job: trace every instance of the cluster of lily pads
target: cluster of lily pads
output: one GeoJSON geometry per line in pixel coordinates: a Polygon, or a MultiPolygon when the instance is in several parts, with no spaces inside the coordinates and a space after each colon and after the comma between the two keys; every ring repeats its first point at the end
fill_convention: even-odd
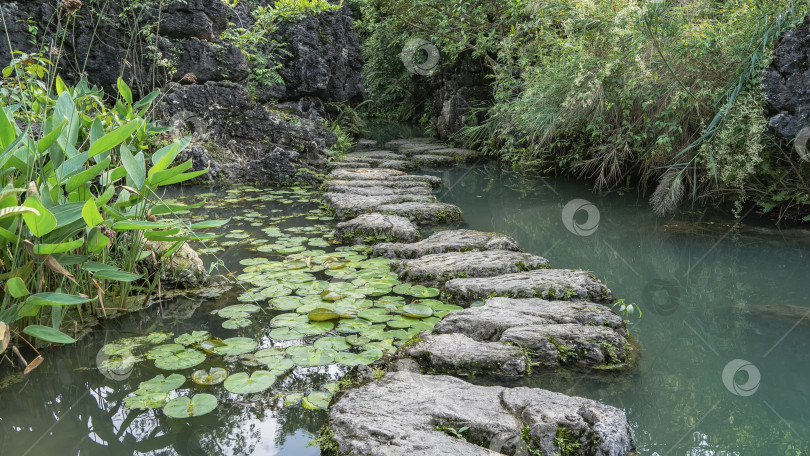
{"type": "MultiPolygon", "coordinates": [[[[220,239],[206,242],[208,254],[236,246],[244,253],[255,252],[257,257],[241,259],[242,273],[236,277],[242,291],[236,302],[213,311],[214,320],[225,330],[260,336],[218,338],[205,331],[195,331],[175,337],[167,332],[119,340],[102,348],[108,357],[98,367],[111,371],[130,369],[137,363],[152,362],[156,368],[167,372],[142,383],[125,402],[128,407],[137,409],[162,408],[167,416],[181,418],[208,413],[217,406],[216,396],[204,393],[188,396],[176,393],[189,380],[202,389],[218,385],[234,394],[247,395],[266,392],[292,370],[334,364],[349,366],[372,363],[396,351],[397,347],[422,331],[429,331],[447,312],[461,308],[438,301],[439,289],[403,283],[391,272],[389,259],[369,257],[366,246],[334,247],[331,235],[334,226],[321,223],[332,219],[316,207],[293,213],[263,207],[269,200],[281,203],[313,203],[317,198],[314,193],[301,189],[261,191],[242,188],[205,206],[209,209],[235,203],[253,204],[256,210],[242,209],[220,239]]],[[[305,392],[296,391],[276,394],[286,406],[300,405],[313,409],[325,409],[337,387],[337,383],[329,383],[305,392]]]]}

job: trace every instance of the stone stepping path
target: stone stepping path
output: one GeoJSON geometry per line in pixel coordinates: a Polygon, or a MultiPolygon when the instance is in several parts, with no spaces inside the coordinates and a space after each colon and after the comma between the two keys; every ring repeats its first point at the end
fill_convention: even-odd
{"type": "Polygon", "coordinates": [[[487,250],[485,251],[453,252],[427,255],[415,259],[395,260],[391,265],[391,270],[399,275],[400,280],[434,286],[443,284],[449,280],[464,277],[490,277],[511,273],[545,268],[549,268],[549,262],[544,258],[527,253],[502,250],[487,250]]]}
{"type": "Polygon", "coordinates": [[[587,300],[598,303],[612,303],[614,298],[611,291],[591,274],[586,271],[561,269],[543,269],[528,272],[508,274],[492,277],[452,279],[444,284],[444,296],[449,303],[467,307],[475,302],[494,296],[517,298],[527,298],[538,297],[550,300],[587,300]]]}
{"type": "Polygon", "coordinates": [[[382,240],[391,240],[409,242],[415,242],[422,239],[421,231],[406,218],[394,215],[385,215],[373,213],[360,215],[350,221],[338,223],[335,232],[335,239],[344,244],[360,244],[367,243],[374,244],[382,240]]]}
{"type": "Polygon", "coordinates": [[[348,154],[342,162],[334,163],[325,186],[324,201],[341,220],[334,237],[345,244],[372,243],[374,256],[392,258],[391,269],[402,281],[440,288],[442,301],[464,308],[447,313],[429,333],[424,332],[402,346],[387,366],[412,366],[409,371],[389,372],[384,378],[347,391],[331,407],[329,425],[340,454],[398,455],[423,454],[464,455],[530,454],[529,450],[550,454],[559,454],[559,428],[579,446],[578,455],[627,456],[635,449],[627,420],[622,411],[587,399],[571,397],[535,388],[476,387],[456,378],[423,373],[510,379],[541,372],[566,370],[594,372],[630,369],[638,355],[630,340],[623,320],[604,305],[613,302],[613,293],[590,272],[550,268],[546,259],[523,251],[511,237],[469,230],[444,230],[422,240],[418,226],[448,225],[462,221],[460,208],[436,200],[432,189],[442,184],[439,178],[406,174],[413,166],[448,166],[479,156],[475,151],[449,148],[428,138],[388,141],[384,151],[371,148],[348,154]],[[467,427],[467,441],[436,430],[437,425],[455,428],[467,427]]]}
{"type": "Polygon", "coordinates": [[[381,243],[374,246],[373,251],[373,256],[381,256],[393,259],[406,259],[417,258],[425,255],[452,252],[458,252],[492,250],[522,251],[518,244],[510,237],[493,233],[487,233],[478,231],[462,229],[463,230],[448,230],[438,232],[419,242],[413,243],[381,243]]]}
{"type": "Polygon", "coordinates": [[[541,389],[521,387],[515,388],[477,386],[453,377],[437,375],[423,375],[413,372],[401,371],[386,374],[382,379],[348,390],[332,405],[328,423],[340,455],[396,456],[427,455],[489,456],[505,454],[561,454],[554,440],[561,437],[571,444],[580,443],[577,455],[619,456],[630,455],[635,449],[630,426],[624,413],[618,409],[592,400],[564,395],[541,389]],[[436,428],[457,429],[465,428],[463,440],[436,428]]]}

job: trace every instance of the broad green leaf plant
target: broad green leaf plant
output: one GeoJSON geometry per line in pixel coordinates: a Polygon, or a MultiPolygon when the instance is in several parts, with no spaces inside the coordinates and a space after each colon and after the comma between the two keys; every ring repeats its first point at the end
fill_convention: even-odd
{"type": "MultiPolygon", "coordinates": [[[[75,340],[60,329],[89,314],[105,316],[109,308],[126,308],[136,295],[147,295],[157,284],[159,274],[149,276],[141,261],[152,252],[147,249],[148,240],[172,243],[164,257],[168,257],[192,236],[198,239],[206,235],[196,233],[171,214],[188,207],[164,205],[155,191],[161,187],[181,183],[207,172],[191,170],[191,160],[175,165],[178,154],[189,145],[190,138],[175,141],[153,152],[155,137],[166,130],[149,120],[151,106],[160,94],[155,91],[136,101],[128,85],[119,78],[117,99],[112,109],[107,108],[103,92],[83,80],[70,87],[58,77],[49,77],[50,62],[40,56],[14,54],[18,56],[2,71],[0,109],[0,292],[0,324],[22,338],[24,334],[48,343],[71,343],[75,340]]],[[[198,229],[219,225],[223,222],[199,223],[198,229]]]]}

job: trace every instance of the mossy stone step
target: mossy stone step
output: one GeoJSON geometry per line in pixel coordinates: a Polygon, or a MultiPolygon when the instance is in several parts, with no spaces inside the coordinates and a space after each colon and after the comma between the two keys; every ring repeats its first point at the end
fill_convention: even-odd
{"type": "Polygon", "coordinates": [[[399,275],[400,280],[434,286],[438,286],[452,279],[466,277],[488,277],[523,271],[527,271],[549,267],[549,262],[544,258],[527,253],[502,250],[454,252],[426,255],[415,259],[394,260],[391,265],[391,270],[399,275]]]}
{"type": "Polygon", "coordinates": [[[422,238],[421,233],[418,228],[406,218],[398,216],[375,213],[361,215],[351,220],[339,223],[335,230],[335,239],[344,244],[374,244],[383,239],[388,240],[398,240],[408,242],[416,241],[422,238]]]}
{"type": "Polygon", "coordinates": [[[393,259],[401,258],[406,259],[417,258],[425,255],[452,252],[491,250],[523,251],[518,244],[510,237],[504,235],[465,229],[440,231],[419,242],[407,244],[401,243],[382,243],[374,246],[373,256],[382,256],[393,259]]]}

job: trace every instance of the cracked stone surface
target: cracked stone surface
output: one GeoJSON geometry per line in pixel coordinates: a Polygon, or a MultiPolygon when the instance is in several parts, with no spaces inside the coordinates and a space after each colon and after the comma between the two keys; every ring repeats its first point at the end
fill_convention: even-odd
{"type": "Polygon", "coordinates": [[[440,285],[452,279],[466,277],[488,277],[549,267],[549,262],[544,258],[527,253],[502,250],[454,252],[427,255],[414,259],[394,260],[391,265],[391,270],[399,275],[400,280],[435,286],[440,285]]]}
{"type": "Polygon", "coordinates": [[[414,161],[396,160],[387,160],[381,162],[376,166],[383,169],[393,169],[406,171],[415,169],[419,163],[414,161]]]}
{"type": "Polygon", "coordinates": [[[366,150],[375,149],[380,146],[376,140],[366,139],[359,139],[357,145],[357,150],[366,150]]]}
{"type": "Polygon", "coordinates": [[[341,455],[398,456],[425,455],[464,456],[529,454],[529,450],[538,451],[545,455],[559,454],[554,443],[558,428],[562,428],[570,438],[580,443],[581,447],[577,454],[599,456],[629,456],[635,449],[630,426],[623,411],[585,398],[569,396],[541,389],[521,387],[515,388],[477,386],[456,378],[442,375],[431,376],[405,371],[387,373],[382,379],[348,390],[337,399],[330,410],[328,424],[341,455]],[[437,425],[459,429],[466,426],[465,440],[453,437],[436,429],[437,425]],[[529,429],[531,448],[521,436],[525,426],[529,429]]]}
{"type": "Polygon", "coordinates": [[[398,154],[387,150],[369,150],[367,151],[359,151],[346,154],[344,158],[376,159],[381,160],[398,160],[404,157],[402,154],[398,154]]]}
{"type": "Polygon", "coordinates": [[[433,194],[429,185],[415,181],[415,184],[421,184],[408,187],[383,186],[382,183],[374,186],[360,186],[341,183],[329,183],[328,188],[329,192],[354,194],[364,196],[406,195],[420,195],[429,196],[433,194]]]}
{"type": "Polygon", "coordinates": [[[477,341],[463,334],[426,334],[421,336],[417,342],[403,350],[405,355],[416,360],[426,372],[459,375],[472,375],[481,374],[489,376],[506,377],[519,377],[526,374],[527,366],[526,356],[520,348],[499,342],[485,342],[477,341]]]}
{"type": "Polygon", "coordinates": [[[458,161],[468,161],[476,159],[482,156],[478,151],[468,149],[450,148],[446,148],[442,149],[434,149],[429,152],[432,155],[442,155],[454,157],[453,158],[458,161]]]}
{"type": "Polygon", "coordinates": [[[335,238],[345,244],[359,244],[375,242],[381,238],[411,242],[421,239],[421,231],[407,219],[399,216],[371,213],[361,215],[351,220],[339,223],[335,230],[335,238]]]}
{"type": "Polygon", "coordinates": [[[411,158],[412,162],[419,166],[447,166],[456,164],[456,160],[454,157],[446,155],[421,154],[417,155],[413,155],[411,158]]]}
{"type": "MultiPolygon", "coordinates": [[[[326,183],[326,189],[329,191],[336,191],[333,189],[340,188],[344,189],[353,188],[376,187],[381,187],[403,189],[410,189],[423,188],[430,191],[431,187],[429,183],[418,181],[410,181],[404,180],[394,181],[372,180],[333,180],[326,183]]],[[[349,190],[340,190],[344,192],[349,190]]]]}
{"type": "MultiPolygon", "coordinates": [[[[377,169],[364,168],[360,169],[348,170],[340,169],[332,171],[329,175],[330,178],[338,180],[385,180],[393,177],[400,176],[408,177],[403,171],[382,169],[377,169]]],[[[412,179],[404,179],[407,180],[414,180],[412,179]]]]}
{"type": "Polygon", "coordinates": [[[456,206],[450,204],[435,202],[431,203],[417,202],[400,202],[402,203],[384,204],[376,207],[376,211],[381,213],[399,215],[407,218],[420,225],[439,225],[455,223],[461,221],[461,210],[456,206]]]}
{"type": "Polygon", "coordinates": [[[372,165],[368,162],[348,161],[337,161],[335,162],[331,162],[327,164],[327,168],[332,169],[348,169],[363,168],[367,168],[372,165]]]}
{"type": "Polygon", "coordinates": [[[407,156],[417,155],[425,153],[429,153],[427,151],[443,149],[447,147],[446,145],[438,144],[433,144],[407,143],[399,146],[397,150],[401,153],[407,156]]]}
{"type": "Polygon", "coordinates": [[[396,243],[382,243],[375,246],[373,252],[374,256],[382,256],[393,259],[400,258],[408,259],[421,257],[425,255],[452,252],[490,250],[522,251],[518,244],[510,237],[498,234],[464,229],[460,230],[448,230],[438,232],[419,242],[410,244],[396,243]]]}
{"type": "Polygon", "coordinates": [[[401,139],[390,141],[384,144],[385,149],[397,150],[401,146],[405,144],[424,144],[437,143],[433,138],[428,138],[424,137],[422,138],[415,138],[401,139]]]}
{"type": "MultiPolygon", "coordinates": [[[[371,196],[355,194],[356,193],[337,193],[329,192],[323,195],[324,202],[334,211],[337,218],[343,220],[354,218],[363,213],[376,212],[392,212],[384,208],[394,205],[404,203],[424,205],[427,204],[435,204],[436,198],[432,195],[428,195],[406,192],[391,194],[371,196]]],[[[397,212],[393,211],[393,215],[402,215],[397,212]]]]}
{"type": "Polygon", "coordinates": [[[502,275],[493,277],[453,279],[445,283],[444,294],[448,302],[462,306],[468,306],[478,300],[496,296],[516,298],[528,298],[537,297],[553,300],[585,300],[608,303],[613,302],[612,292],[600,281],[586,271],[561,269],[541,269],[533,271],[502,275]]]}

